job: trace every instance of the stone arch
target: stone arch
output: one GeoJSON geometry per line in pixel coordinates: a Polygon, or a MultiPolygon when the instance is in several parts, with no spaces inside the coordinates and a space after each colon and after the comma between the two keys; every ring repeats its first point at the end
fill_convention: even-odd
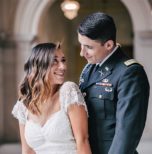
{"type": "Polygon", "coordinates": [[[19,2],[19,4],[18,9],[16,13],[15,30],[14,28],[15,35],[20,36],[24,35],[23,36],[29,38],[29,33],[30,35],[30,37],[35,36],[37,34],[38,24],[41,15],[45,8],[46,9],[56,0],[34,0],[30,1],[24,0],[19,2]]]}
{"type": "Polygon", "coordinates": [[[136,34],[136,31],[151,30],[152,28],[152,17],[150,11],[151,13],[151,8],[149,3],[148,0],[133,0],[135,1],[129,0],[121,0],[121,2],[125,5],[128,10],[128,12],[129,12],[132,19],[134,31],[136,34]]]}
{"type": "MultiPolygon", "coordinates": [[[[14,33],[20,35],[30,35],[28,34],[35,35],[37,32],[37,28],[41,13],[42,13],[42,11],[52,4],[55,0],[35,0],[29,1],[23,0],[19,2],[19,4],[18,9],[16,15],[15,26],[14,33]]],[[[148,1],[149,0],[133,0],[135,1],[129,0],[120,0],[126,7],[128,10],[132,19],[133,24],[134,32],[144,30],[152,30],[152,17],[150,13],[151,9],[150,4],[148,1]]]]}

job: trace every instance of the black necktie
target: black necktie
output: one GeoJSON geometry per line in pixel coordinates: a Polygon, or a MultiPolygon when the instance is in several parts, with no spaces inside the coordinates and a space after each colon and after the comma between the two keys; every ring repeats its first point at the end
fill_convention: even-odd
{"type": "Polygon", "coordinates": [[[98,64],[94,64],[93,71],[92,69],[91,75],[92,75],[97,72],[97,71],[99,67],[99,65],[98,64]]]}
{"type": "Polygon", "coordinates": [[[89,81],[91,81],[96,75],[96,73],[99,67],[99,65],[95,64],[94,63],[91,73],[90,71],[89,81]]]}

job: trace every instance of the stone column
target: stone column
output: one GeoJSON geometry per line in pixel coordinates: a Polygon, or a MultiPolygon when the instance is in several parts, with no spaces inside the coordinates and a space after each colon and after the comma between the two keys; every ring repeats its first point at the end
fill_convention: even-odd
{"type": "Polygon", "coordinates": [[[15,63],[15,51],[16,47],[15,43],[11,38],[11,36],[5,33],[1,33],[0,38],[0,124],[0,141],[6,141],[8,138],[8,142],[10,140],[9,135],[11,131],[10,132],[11,120],[11,111],[12,107],[11,105],[14,101],[16,98],[16,82],[15,63]]]}
{"type": "Polygon", "coordinates": [[[32,42],[34,37],[33,36],[29,37],[28,37],[25,35],[21,36],[15,36],[16,44],[17,44],[17,48],[16,55],[17,55],[16,60],[16,64],[17,72],[16,70],[17,76],[17,85],[19,85],[20,81],[23,79],[24,75],[24,64],[26,61],[31,51],[32,47],[32,42]]]}
{"type": "Polygon", "coordinates": [[[17,99],[18,86],[22,78],[24,73],[23,68],[25,62],[30,52],[31,48],[31,39],[24,36],[8,36],[0,45],[0,124],[0,142],[6,142],[15,141],[19,140],[19,137],[18,122],[11,114],[12,109],[17,99]]]}
{"type": "Polygon", "coordinates": [[[3,67],[3,57],[2,59],[3,55],[3,47],[2,42],[3,44],[2,35],[0,38],[0,124],[1,122],[0,129],[0,142],[2,140],[3,134],[3,129],[4,131],[3,124],[3,87],[2,89],[3,85],[3,78],[2,73],[3,75],[3,69],[2,71],[3,67]]]}
{"type": "MultiPolygon", "coordinates": [[[[15,104],[18,97],[18,91],[19,85],[24,76],[24,64],[26,61],[30,53],[32,47],[31,42],[33,37],[28,37],[24,35],[20,36],[14,36],[14,39],[16,43],[16,52],[15,50],[16,58],[16,71],[15,69],[16,77],[16,86],[14,90],[15,90],[17,94],[15,102],[13,102],[12,106],[14,106],[14,104],[15,104]]],[[[11,124],[12,132],[9,136],[11,135],[13,141],[18,140],[19,140],[19,133],[18,122],[17,120],[13,118],[12,121],[12,126],[11,124]]],[[[10,128],[9,129],[10,131],[10,128]]]]}
{"type": "MultiPolygon", "coordinates": [[[[150,86],[152,89],[152,31],[139,31],[135,32],[135,43],[134,41],[135,47],[135,57],[144,67],[147,73],[150,84],[150,86]]],[[[143,139],[148,139],[152,140],[152,91],[151,89],[150,96],[149,102],[148,113],[147,118],[146,125],[143,136],[143,139]]]]}

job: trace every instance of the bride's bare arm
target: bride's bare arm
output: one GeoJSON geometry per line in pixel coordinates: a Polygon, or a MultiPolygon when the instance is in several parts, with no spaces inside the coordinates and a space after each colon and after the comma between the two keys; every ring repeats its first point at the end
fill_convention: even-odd
{"type": "Polygon", "coordinates": [[[20,134],[22,149],[22,154],[36,154],[31,147],[30,148],[26,141],[24,135],[25,126],[26,125],[22,124],[19,123],[20,134]]]}
{"type": "Polygon", "coordinates": [[[76,141],[77,149],[77,154],[91,154],[91,151],[88,139],[88,118],[87,113],[84,106],[82,105],[77,105],[80,103],[74,105],[70,105],[68,108],[68,113],[72,128],[74,136],[76,141]]]}

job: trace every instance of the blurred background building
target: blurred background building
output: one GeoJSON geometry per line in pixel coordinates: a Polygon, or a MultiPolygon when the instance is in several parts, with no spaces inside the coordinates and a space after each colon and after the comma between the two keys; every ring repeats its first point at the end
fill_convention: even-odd
{"type": "MultiPolygon", "coordinates": [[[[151,87],[152,85],[152,0],[74,0],[79,3],[78,15],[74,12],[70,12],[70,14],[63,12],[63,2],[67,1],[69,0],[0,0],[0,154],[21,154],[20,150],[19,137],[18,124],[16,120],[12,117],[11,112],[12,108],[16,101],[17,97],[17,91],[19,83],[23,76],[23,66],[25,61],[31,50],[32,46],[39,42],[51,42],[49,41],[57,42],[59,41],[63,43],[63,48],[68,60],[68,70],[66,79],[74,81],[78,83],[80,73],[86,61],[79,56],[80,46],[77,40],[77,34],[76,30],[79,23],[86,15],[96,11],[101,11],[110,14],[115,20],[117,28],[117,42],[121,44],[125,51],[129,56],[138,60],[144,67],[148,75],[151,87]],[[70,15],[74,14],[74,16],[70,15]]],[[[142,138],[142,142],[140,143],[138,148],[141,154],[152,154],[152,92],[151,92],[146,126],[142,138]]]]}

